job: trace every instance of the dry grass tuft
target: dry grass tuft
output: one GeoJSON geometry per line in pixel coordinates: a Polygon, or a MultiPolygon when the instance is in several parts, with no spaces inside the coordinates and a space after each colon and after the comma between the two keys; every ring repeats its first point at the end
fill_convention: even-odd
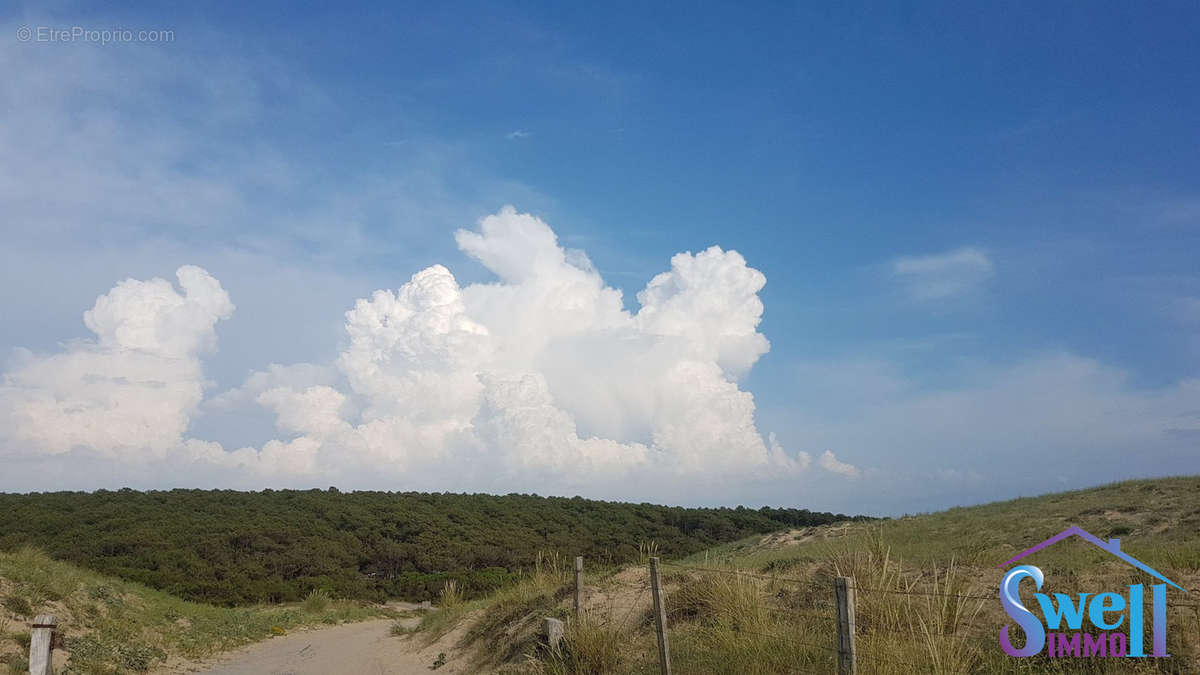
{"type": "Polygon", "coordinates": [[[449,580],[443,586],[439,593],[439,606],[443,608],[454,608],[459,606],[464,602],[464,597],[455,580],[449,580]]]}
{"type": "Polygon", "coordinates": [[[331,599],[329,595],[326,591],[319,589],[313,589],[305,598],[302,604],[304,611],[311,614],[317,614],[323,612],[329,607],[331,599]]]}

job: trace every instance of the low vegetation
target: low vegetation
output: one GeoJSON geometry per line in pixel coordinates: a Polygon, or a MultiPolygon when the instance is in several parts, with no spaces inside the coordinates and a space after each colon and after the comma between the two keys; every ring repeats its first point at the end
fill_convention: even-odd
{"type": "Polygon", "coordinates": [[[51,558],[28,546],[11,553],[0,553],[0,663],[13,673],[28,671],[29,623],[36,614],[55,614],[65,639],[65,652],[56,652],[56,663],[65,663],[68,672],[107,674],[144,672],[172,656],[198,658],[301,628],[390,616],[390,610],[356,601],[334,599],[318,589],[301,605],[252,606],[234,609],[189,602],[139,584],[97,574],[51,558]]]}
{"type": "MultiPolygon", "coordinates": [[[[860,673],[1051,673],[1200,672],[1200,597],[1192,598],[1200,584],[1200,477],[1128,481],[1098,488],[1009,501],[887,521],[808,527],[748,538],[687,557],[663,556],[673,662],[677,672],[692,674],[823,673],[836,671],[833,578],[853,576],[859,587],[856,603],[860,673]],[[1168,604],[1168,659],[1049,659],[1043,656],[1015,660],[1001,653],[996,636],[1008,620],[998,603],[999,564],[1028,547],[1074,524],[1102,537],[1121,537],[1123,549],[1159,570],[1191,592],[1172,596],[1168,604]]],[[[584,614],[576,619],[570,610],[571,586],[565,574],[530,576],[519,584],[455,612],[430,615],[419,629],[443,636],[459,621],[469,624],[458,646],[474,656],[478,670],[552,674],[657,673],[656,644],[646,582],[647,568],[640,564],[589,570],[584,614]],[[550,651],[539,640],[540,619],[548,615],[568,620],[562,649],[550,651]]],[[[1150,579],[1088,543],[1071,538],[1037,554],[1036,563],[1046,571],[1048,592],[1097,592],[1150,579]]]]}
{"type": "Polygon", "coordinates": [[[323,612],[329,607],[331,600],[329,594],[323,590],[319,589],[313,589],[305,598],[302,606],[305,611],[311,613],[319,613],[323,612]]]}
{"type": "MultiPolygon", "coordinates": [[[[779,529],[697,551],[651,539],[626,539],[624,560],[586,554],[584,611],[576,617],[572,609],[573,581],[570,560],[577,546],[533,550],[528,564],[511,571],[511,581],[488,593],[475,592],[459,577],[447,576],[430,593],[439,609],[396,624],[394,633],[438,652],[431,668],[453,664],[470,672],[548,674],[657,673],[657,651],[646,561],[653,556],[662,560],[672,656],[677,672],[692,674],[826,673],[835,671],[833,578],[846,575],[856,579],[859,671],[886,674],[1017,672],[1039,673],[1200,672],[1200,597],[1192,598],[1200,584],[1200,477],[1138,481],[883,521],[846,520],[837,523],[779,529]],[[997,601],[998,565],[1015,554],[1074,524],[1102,537],[1121,539],[1122,549],[1163,572],[1192,593],[1174,591],[1168,603],[1168,659],[1157,660],[1009,658],[999,650],[997,636],[1007,619],[997,601]],[[540,632],[546,616],[566,621],[564,641],[557,651],[545,645],[540,632]]],[[[189,602],[136,583],[96,574],[25,547],[0,555],[0,660],[14,673],[25,669],[29,619],[36,613],[56,613],[65,628],[70,672],[109,673],[144,671],[174,656],[195,658],[303,627],[402,614],[344,598],[330,585],[309,584],[292,604],[228,608],[189,602]]],[[[1035,562],[1047,572],[1047,592],[1093,593],[1147,580],[1146,576],[1086,542],[1071,538],[1037,554],[1035,562]]],[[[544,538],[555,538],[555,525],[543,523],[544,538]]],[[[736,518],[759,512],[735,509],[726,514],[736,518]]]]}
{"type": "Polygon", "coordinates": [[[506,496],[424,493],[342,492],[329,491],[118,491],[0,494],[0,552],[33,544],[53,557],[165,591],[188,600],[231,606],[259,602],[301,601],[316,587],[339,597],[379,601],[388,598],[434,601],[449,580],[465,598],[481,596],[514,581],[535,564],[538,551],[570,551],[610,565],[637,560],[639,553],[632,541],[655,540],[665,555],[680,556],[757,533],[844,520],[847,516],[796,509],[684,508],[514,494],[506,496]]]}

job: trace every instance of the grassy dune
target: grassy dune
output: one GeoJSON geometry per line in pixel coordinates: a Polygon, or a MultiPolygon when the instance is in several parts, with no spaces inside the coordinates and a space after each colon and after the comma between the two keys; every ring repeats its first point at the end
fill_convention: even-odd
{"type": "MultiPolygon", "coordinates": [[[[1130,481],[1091,489],[1021,499],[885,521],[806,528],[746,539],[665,564],[673,663],[679,673],[825,673],[834,671],[833,576],[854,576],[860,588],[857,605],[860,672],[887,673],[1200,672],[1200,477],[1130,481]],[[999,650],[998,633],[1008,619],[998,604],[999,563],[1074,524],[1103,538],[1120,537],[1123,549],[1170,577],[1190,592],[1171,591],[1168,600],[1168,659],[1011,659],[999,650]]],[[[535,576],[497,595],[428,618],[424,629],[444,633],[458,620],[474,622],[459,645],[474,652],[478,667],[529,673],[657,673],[649,598],[644,592],[646,569],[641,566],[589,571],[585,616],[570,618],[570,586],[565,569],[535,576]],[[566,650],[551,655],[537,645],[537,627],[542,616],[568,618],[566,650]]],[[[1075,537],[1030,558],[1048,575],[1044,592],[1100,592],[1155,580],[1075,537]]]]}
{"type": "MultiPolygon", "coordinates": [[[[860,673],[1200,672],[1200,477],[1136,481],[879,522],[861,522],[794,529],[732,542],[685,558],[663,557],[673,660],[679,674],[827,673],[834,671],[833,577],[853,576],[860,587],[857,606],[860,673]],[[1171,591],[1168,603],[1168,660],[1008,658],[998,649],[998,631],[1008,620],[997,602],[998,564],[1073,524],[1104,538],[1120,537],[1124,550],[1163,572],[1190,592],[1171,591]]],[[[312,594],[306,602],[231,609],[189,602],[140,585],[89,572],[27,548],[0,555],[0,663],[13,672],[24,672],[29,620],[36,613],[56,613],[66,631],[68,652],[55,655],[73,673],[141,672],[176,657],[197,658],[301,627],[387,616],[383,608],[312,594]]],[[[438,601],[440,610],[426,615],[416,630],[416,640],[457,642],[446,658],[470,664],[466,672],[553,673],[657,673],[656,651],[645,559],[658,553],[653,543],[642,543],[639,564],[604,567],[587,560],[584,614],[572,616],[570,551],[540,555],[535,566],[518,581],[480,599],[464,598],[462,589],[448,584],[438,601]],[[539,626],[547,615],[567,620],[566,648],[553,654],[539,644],[539,626]]],[[[1046,592],[1100,592],[1151,579],[1091,545],[1072,538],[1030,559],[1047,573],[1046,592]]]]}
{"type": "Polygon", "coordinates": [[[28,673],[27,656],[30,620],[37,614],[55,614],[65,635],[66,651],[55,651],[55,664],[65,664],[66,672],[89,673],[121,673],[144,672],[172,657],[198,658],[305,626],[332,624],[390,615],[390,611],[362,603],[329,599],[318,592],[303,603],[230,609],[189,602],[147,587],[94,573],[51,559],[36,549],[26,548],[13,553],[0,553],[0,672],[28,673]]]}

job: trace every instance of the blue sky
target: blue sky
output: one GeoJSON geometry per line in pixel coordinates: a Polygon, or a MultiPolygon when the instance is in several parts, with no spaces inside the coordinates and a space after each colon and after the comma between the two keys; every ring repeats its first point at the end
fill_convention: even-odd
{"type": "MultiPolygon", "coordinates": [[[[462,285],[494,279],[457,247],[453,233],[509,203],[548,222],[565,247],[584,249],[600,275],[637,312],[637,292],[680,251],[735,250],[766,277],[761,330],[772,347],[737,384],[754,395],[758,427],[792,453],[831,450],[862,473],[835,486],[813,473],[790,483],[721,489],[707,502],[765,502],[884,512],[926,509],[1149,474],[1196,472],[1200,434],[1200,274],[1195,259],[1200,246],[1200,56],[1195,47],[1200,8],[1182,3],[953,3],[648,7],[643,3],[578,6],[491,3],[409,7],[385,3],[333,8],[293,3],[84,6],[67,3],[12,5],[2,14],[8,126],[0,169],[3,238],[0,349],[47,353],[90,334],[79,316],[120,279],[170,278],[180,264],[198,264],[219,279],[239,309],[218,327],[220,349],[203,360],[210,395],[232,389],[267,363],[332,363],[344,343],[343,312],[378,288],[397,288],[423,267],[444,262],[462,285]],[[171,43],[109,45],[18,42],[17,26],[173,29],[171,43]],[[1148,409],[1162,415],[1142,430],[1148,409]]],[[[232,448],[274,438],[269,415],[192,415],[191,431],[232,448]]],[[[115,467],[106,480],[168,485],[172,478],[115,467]]]]}

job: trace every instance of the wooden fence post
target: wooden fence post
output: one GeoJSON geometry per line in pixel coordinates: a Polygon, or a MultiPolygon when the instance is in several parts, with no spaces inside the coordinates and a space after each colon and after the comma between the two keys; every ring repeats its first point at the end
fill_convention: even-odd
{"type": "Polygon", "coordinates": [[[650,573],[658,644],[661,675],[671,675],[671,667],[669,651],[665,605],[662,585],[659,570],[659,557],[650,557],[650,573]]]}
{"type": "Polygon", "coordinates": [[[31,675],[53,675],[52,661],[53,637],[57,626],[57,617],[50,615],[36,615],[32,627],[30,645],[29,666],[31,675]]]}
{"type": "Polygon", "coordinates": [[[557,652],[561,648],[561,644],[564,636],[564,625],[563,621],[554,618],[546,617],[544,620],[544,631],[547,643],[550,649],[557,652]]]}
{"type": "Polygon", "coordinates": [[[855,580],[851,577],[839,577],[835,577],[835,594],[837,606],[837,637],[838,671],[839,675],[856,675],[855,616],[855,580]]]}
{"type": "Polygon", "coordinates": [[[575,586],[574,609],[576,618],[578,621],[582,607],[583,583],[583,556],[575,556],[575,586]]]}

